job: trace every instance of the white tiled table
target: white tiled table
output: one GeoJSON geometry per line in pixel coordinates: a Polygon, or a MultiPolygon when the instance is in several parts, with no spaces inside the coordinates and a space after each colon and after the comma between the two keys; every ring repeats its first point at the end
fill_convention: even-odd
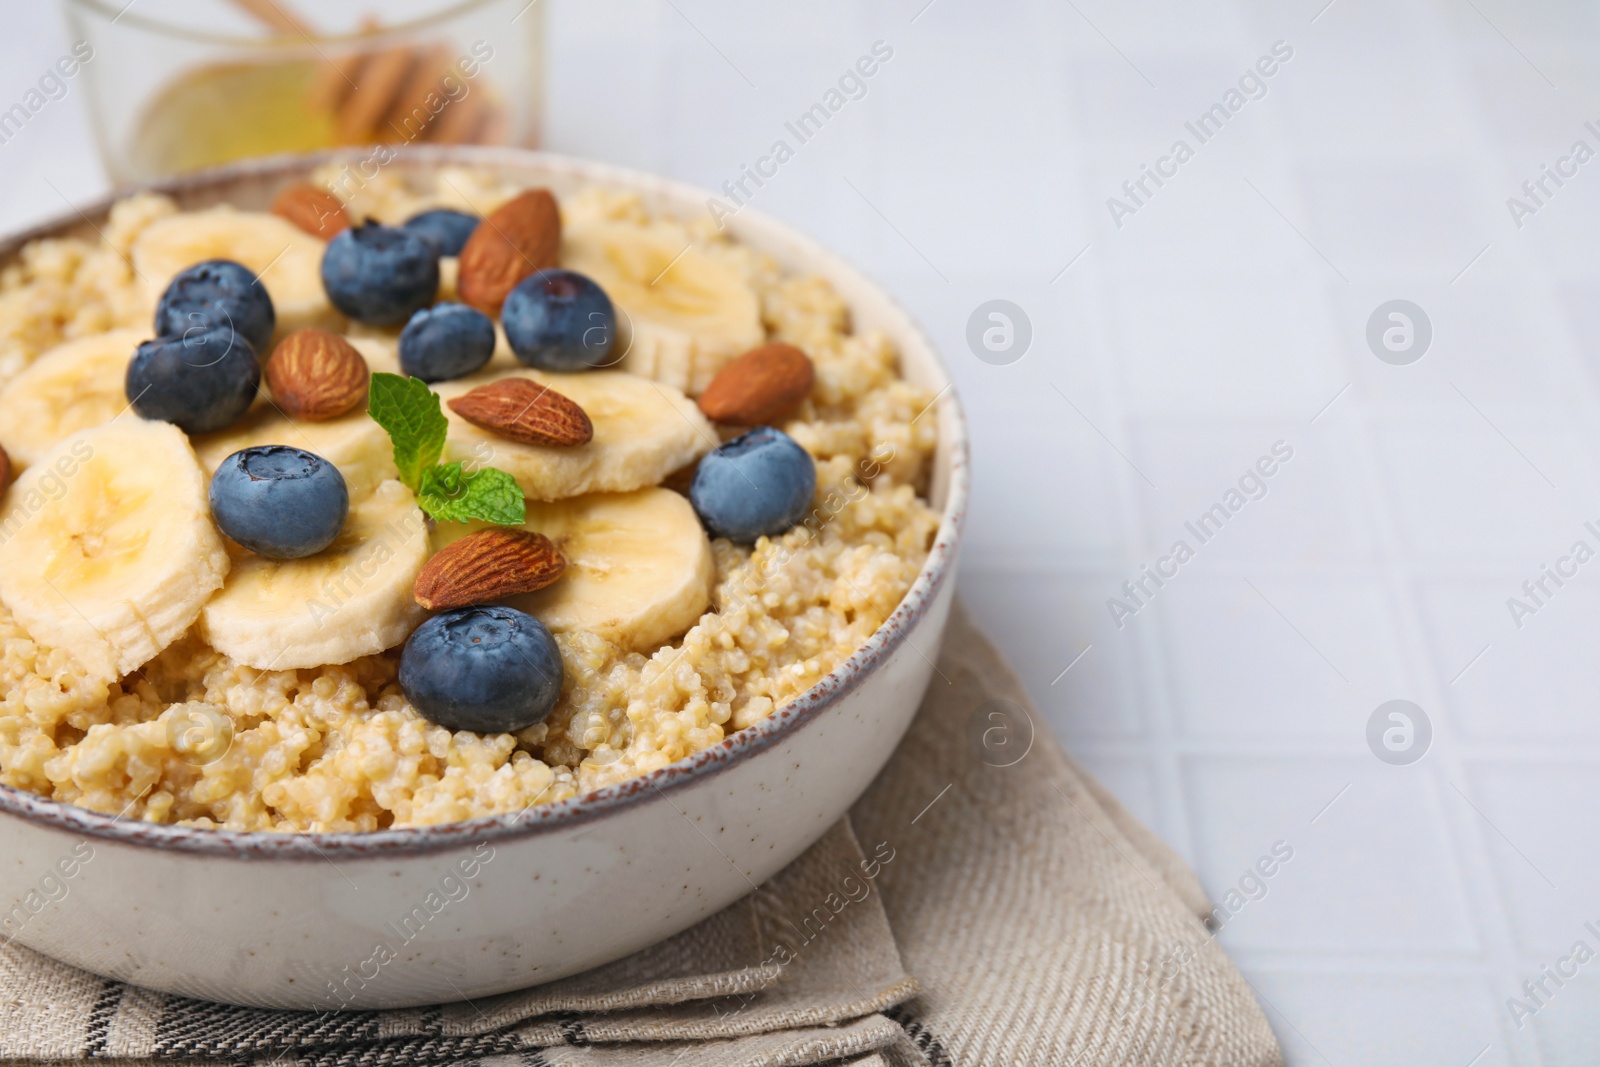
{"type": "MultiPolygon", "coordinates": [[[[1600,12],[1568,0],[1520,6],[1501,0],[1163,3],[911,0],[870,12],[838,0],[777,12],[706,0],[588,4],[543,0],[552,7],[551,146],[718,186],[758,156],[877,39],[895,56],[755,197],[755,206],[792,221],[862,263],[908,303],[948,354],[974,424],[976,491],[961,591],[1022,673],[1050,725],[1089,769],[1191,860],[1218,901],[1279,840],[1294,853],[1219,935],[1253,982],[1294,1064],[1568,1065],[1600,1062],[1600,957],[1518,1029],[1506,1001],[1581,939],[1599,953],[1600,803],[1600,560],[1587,565],[1518,630],[1505,601],[1580,538],[1600,515],[1600,161],[1589,162],[1518,230],[1504,201],[1566,151],[1600,112],[1600,12]],[[1120,629],[1105,604],[1281,439],[1294,457],[1120,629]],[[1294,57],[1118,229],[1105,201],[1157,157],[1279,39],[1294,57]],[[1368,314],[1397,296],[1421,304],[1433,324],[1432,348],[1410,367],[1381,363],[1364,341],[1368,314]],[[969,313],[996,296],[1021,304],[1033,326],[1032,349],[1010,366],[981,363],[964,341],[969,313]],[[1409,767],[1381,763],[1364,739],[1369,714],[1395,697],[1417,702],[1433,723],[1431,750],[1409,767]]],[[[54,213],[101,187],[74,98],[0,150],[0,224],[54,213]]],[[[54,11],[18,9],[0,40],[0,99],[9,104],[66,42],[54,11]]]]}

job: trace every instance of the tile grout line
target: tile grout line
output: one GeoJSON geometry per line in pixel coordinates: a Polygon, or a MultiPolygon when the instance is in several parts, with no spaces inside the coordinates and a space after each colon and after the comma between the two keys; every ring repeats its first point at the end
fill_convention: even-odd
{"type": "MultiPolygon", "coordinates": [[[[1458,735],[1450,714],[1451,687],[1440,664],[1420,595],[1423,578],[1411,567],[1394,495],[1398,490],[1382,466],[1375,436],[1376,421],[1357,396],[1358,434],[1366,479],[1375,492],[1369,493],[1378,558],[1378,575],[1391,606],[1391,619],[1407,655],[1402,658],[1405,675],[1434,725],[1430,752],[1419,762],[1399,771],[1424,770],[1427,776],[1428,819],[1446,829],[1442,842],[1460,887],[1460,893],[1482,961],[1472,970],[1497,1009],[1503,1001],[1493,995],[1509,985],[1505,977],[1517,972],[1516,943],[1508,905],[1496,876],[1485,838],[1467,818],[1477,819],[1450,791],[1447,780],[1466,781],[1465,767],[1455,753],[1458,735]]],[[[1458,64],[1444,58],[1440,81],[1453,85],[1455,101],[1471,101],[1473,92],[1458,64]]],[[[1497,1044],[1520,1064],[1533,1046],[1507,1043],[1504,1021],[1497,1010],[1490,1020],[1497,1044]]],[[[1469,135],[1474,143],[1472,174],[1483,175],[1486,152],[1482,137],[1469,135]]],[[[1454,42],[1457,36],[1449,25],[1441,26],[1441,40],[1454,42]]],[[[1436,22],[1442,18],[1436,6],[1430,13],[1436,22]]],[[[1539,1067],[1538,1052],[1527,1066],[1539,1067]]]]}
{"type": "MultiPolygon", "coordinates": [[[[1169,683],[1170,664],[1160,612],[1140,625],[1112,634],[1109,640],[1131,642],[1129,661],[1138,665],[1136,677],[1127,680],[1143,733],[1139,763],[1151,777],[1151,788],[1160,824],[1155,828],[1163,839],[1191,865],[1197,864],[1199,844],[1190,823],[1184,767],[1178,744],[1179,724],[1169,683]]],[[[1110,253],[1102,243],[1101,253],[1090,255],[1074,269],[1085,284],[1084,302],[1093,308],[1089,339],[1095,350],[1096,394],[1103,404],[1105,430],[1120,449],[1133,450],[1131,431],[1137,417],[1125,397],[1120,354],[1125,345],[1110,295],[1118,283],[1103,256],[1110,253]]],[[[1121,532],[1120,557],[1113,565],[1128,569],[1132,559],[1145,555],[1153,537],[1144,513],[1141,484],[1149,480],[1126,458],[1108,454],[1101,473],[1108,474],[1116,491],[1121,532]]],[[[1078,181],[1080,216],[1086,219],[1102,208],[1080,174],[1078,181]]],[[[1086,142],[1079,118],[1074,114],[1072,134],[1086,142]]],[[[1085,632],[1083,643],[1099,639],[1085,632]]]]}

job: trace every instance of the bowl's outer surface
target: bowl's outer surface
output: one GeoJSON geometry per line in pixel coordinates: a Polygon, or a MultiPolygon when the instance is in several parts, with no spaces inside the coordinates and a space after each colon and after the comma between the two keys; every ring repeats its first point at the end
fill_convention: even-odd
{"type": "MultiPolygon", "coordinates": [[[[309,1009],[400,1007],[479,997],[549,981],[619,958],[680,931],[743,896],[799,855],[848,809],[886,762],[921,703],[949,609],[967,489],[966,429],[937,354],[902,310],[855,270],[775,221],[743,210],[726,224],[742,241],[771,254],[788,269],[829,276],[850,305],[858,328],[881,328],[896,340],[907,377],[942,395],[934,411],[942,434],[931,495],[944,516],[930,560],[905,601],[866,646],[811,690],[772,717],[711,749],[641,779],[516,815],[431,828],[337,835],[239,833],[131,823],[0,786],[0,936],[106,976],[161,990],[236,1004],[309,1009]]],[[[514,179],[564,193],[592,183],[639,192],[655,212],[683,216],[706,210],[708,193],[647,175],[561,157],[503,149],[410,150],[388,167],[427,172],[448,164],[492,168],[514,179]]],[[[263,207],[277,190],[326,160],[364,157],[349,152],[256,161],[154,186],[191,208],[218,202],[263,207]]],[[[109,201],[0,244],[0,266],[33,237],[94,230],[109,201]]]]}

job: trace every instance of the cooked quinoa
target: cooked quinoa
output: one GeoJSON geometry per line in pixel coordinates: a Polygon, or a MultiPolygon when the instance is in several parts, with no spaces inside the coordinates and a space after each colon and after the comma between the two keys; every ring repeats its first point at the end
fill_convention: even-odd
{"type": "MultiPolygon", "coordinates": [[[[562,698],[546,722],[511,736],[453,732],[428,722],[410,707],[396,682],[398,650],[331,667],[264,672],[233,662],[190,633],[137,672],[109,685],[91,680],[68,651],[40,646],[0,604],[0,782],[54,799],[133,819],[245,830],[362,831],[457,821],[557,801],[664,767],[715,744],[794,699],[858,649],[902,600],[926,558],[939,518],[922,499],[936,438],[935,419],[917,419],[934,397],[899,377],[896,349],[880,332],[853,333],[845,304],[824,279],[785,276],[770,259],[720,237],[711,225],[690,224],[697,239],[747,277],[759,295],[769,337],[803,347],[816,364],[813,397],[782,427],[817,460],[818,488],[811,519],[784,535],[749,548],[713,541],[716,574],[712,608],[686,634],[648,655],[624,650],[591,633],[557,634],[566,672],[562,698]],[[195,726],[232,737],[211,763],[185,758],[182,739],[195,726]]],[[[141,195],[116,205],[99,243],[70,238],[35,241],[0,276],[0,389],[37,356],[62,341],[150,322],[151,300],[128,262],[127,251],[143,226],[178,209],[162,196],[141,195]]],[[[352,212],[395,223],[431,205],[489,209],[515,191],[469,171],[447,171],[434,191],[419,193],[385,174],[356,191],[339,186],[334,172],[319,176],[349,199],[352,212]]],[[[563,213],[645,222],[644,209],[633,196],[592,190],[563,202],[563,213]]]]}

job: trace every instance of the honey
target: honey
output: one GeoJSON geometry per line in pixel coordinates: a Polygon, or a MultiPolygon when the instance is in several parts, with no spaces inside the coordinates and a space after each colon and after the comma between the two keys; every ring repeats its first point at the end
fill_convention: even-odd
{"type": "Polygon", "coordinates": [[[453,143],[505,143],[506,135],[505,106],[483,77],[467,78],[458,66],[444,71],[442,80],[411,94],[397,86],[392,100],[384,100],[373,123],[364,129],[351,130],[337,106],[329,106],[328,82],[342,76],[321,59],[293,59],[268,62],[230,62],[196,67],[181,74],[153,96],[142,113],[126,150],[130,169],[137,177],[188,171],[248,157],[376,143],[402,144],[414,141],[447,141],[453,143]]]}

